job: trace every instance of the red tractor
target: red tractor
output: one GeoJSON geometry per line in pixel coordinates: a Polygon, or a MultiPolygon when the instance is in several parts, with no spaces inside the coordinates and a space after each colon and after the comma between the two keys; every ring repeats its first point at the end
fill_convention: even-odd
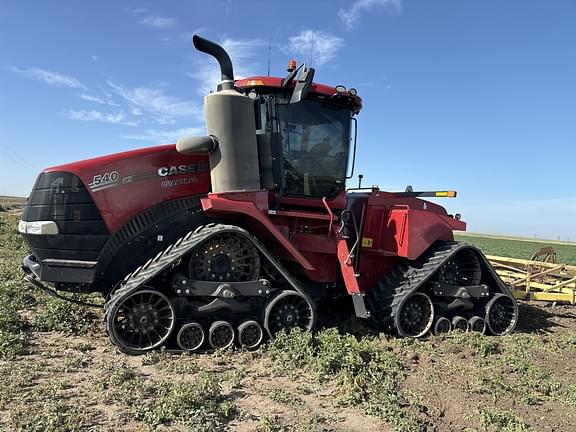
{"type": "Polygon", "coordinates": [[[465,223],[423,197],[454,196],[455,192],[385,192],[375,188],[346,189],[348,160],[353,170],[356,147],[356,118],[363,105],[355,90],[313,83],[314,69],[293,65],[285,78],[258,76],[235,81],[230,57],[221,46],[194,35],[194,46],[219,61],[222,79],[216,91],[205,97],[206,136],[181,138],[176,145],[165,145],[125,152],[46,169],[39,175],[18,227],[32,252],[22,263],[27,280],[44,289],[82,293],[100,292],[105,298],[105,321],[110,340],[127,354],[140,354],[157,349],[196,351],[206,347],[223,348],[236,343],[249,350],[258,346],[264,339],[290,328],[315,329],[319,310],[325,313],[334,299],[351,298],[349,310],[380,328],[404,337],[420,337],[457,328],[501,335],[514,330],[518,315],[517,303],[478,248],[453,241],[453,230],[465,230],[465,223]]]}

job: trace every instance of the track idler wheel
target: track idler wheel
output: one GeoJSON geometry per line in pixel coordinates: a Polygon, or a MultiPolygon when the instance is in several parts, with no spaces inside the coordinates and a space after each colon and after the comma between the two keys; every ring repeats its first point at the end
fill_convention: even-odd
{"type": "Polygon", "coordinates": [[[473,332],[477,332],[483,334],[486,332],[486,327],[487,329],[486,323],[484,319],[478,316],[472,316],[468,321],[468,326],[469,330],[473,332]]]}
{"type": "Polygon", "coordinates": [[[503,335],[512,331],[517,323],[518,317],[518,307],[515,300],[507,295],[499,293],[494,295],[488,302],[485,307],[485,321],[490,332],[494,335],[503,335]]]}
{"type": "Polygon", "coordinates": [[[463,332],[467,332],[469,328],[468,325],[468,320],[465,318],[461,316],[454,316],[452,319],[452,325],[454,330],[457,330],[463,332]]]}
{"type": "Polygon", "coordinates": [[[452,329],[452,324],[451,322],[448,318],[444,317],[440,317],[435,320],[432,331],[434,335],[439,335],[449,333],[452,329]]]}
{"type": "Polygon", "coordinates": [[[249,350],[257,348],[262,341],[264,336],[263,329],[257,321],[250,320],[242,323],[238,328],[238,338],[240,345],[244,348],[249,350]]]}
{"type": "Polygon", "coordinates": [[[421,292],[417,292],[405,298],[399,306],[396,316],[396,327],[400,336],[411,337],[415,338],[424,336],[431,328],[434,320],[434,308],[431,299],[425,294],[421,292]]]}
{"type": "Polygon", "coordinates": [[[234,330],[231,324],[226,321],[214,321],[210,327],[209,332],[209,343],[212,348],[217,349],[222,349],[230,347],[234,341],[234,330]]]}
{"type": "Polygon", "coordinates": [[[129,354],[136,355],[143,354],[159,347],[164,344],[169,337],[175,325],[175,310],[170,300],[162,293],[150,287],[143,287],[143,289],[133,292],[115,302],[106,313],[106,324],[111,341],[123,351],[129,354]]]}
{"type": "Polygon", "coordinates": [[[205,338],[205,333],[201,325],[196,322],[184,324],[178,333],[177,338],[177,343],[179,347],[183,350],[188,351],[195,351],[199,349],[204,342],[205,338]]]}
{"type": "Polygon", "coordinates": [[[295,291],[283,291],[268,303],[265,310],[264,327],[271,338],[280,331],[285,330],[289,330],[298,327],[306,331],[310,331],[314,328],[316,320],[316,316],[313,304],[305,295],[295,291]]]}

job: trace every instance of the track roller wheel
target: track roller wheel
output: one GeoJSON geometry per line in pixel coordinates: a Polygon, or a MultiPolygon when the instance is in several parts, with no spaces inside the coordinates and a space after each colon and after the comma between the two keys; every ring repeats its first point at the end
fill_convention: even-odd
{"type": "Polygon", "coordinates": [[[472,316],[468,321],[468,326],[469,330],[473,332],[477,332],[483,334],[486,332],[486,323],[484,319],[478,316],[472,316]]]}
{"type": "Polygon", "coordinates": [[[499,293],[494,295],[487,303],[485,309],[485,321],[490,332],[494,335],[503,335],[509,333],[515,327],[518,317],[518,307],[516,301],[507,295],[499,293]]]}
{"type": "Polygon", "coordinates": [[[212,348],[217,349],[222,349],[230,347],[233,343],[234,339],[234,330],[231,324],[226,321],[214,321],[210,327],[209,332],[209,343],[212,348]]]}
{"type": "Polygon", "coordinates": [[[262,342],[264,334],[261,325],[256,321],[250,320],[242,323],[238,328],[238,338],[240,345],[244,348],[249,350],[254,349],[262,342]]]}
{"type": "Polygon", "coordinates": [[[461,316],[454,316],[452,320],[452,325],[454,330],[462,331],[463,332],[467,332],[469,329],[468,320],[465,318],[461,316]]]}
{"type": "Polygon", "coordinates": [[[315,326],[316,316],[313,304],[305,295],[295,291],[283,291],[268,303],[265,310],[264,327],[272,338],[278,331],[287,330],[297,327],[310,332],[315,326]]]}
{"type": "Polygon", "coordinates": [[[202,345],[205,339],[205,333],[201,325],[196,322],[184,324],[178,333],[177,338],[177,343],[180,348],[186,351],[195,351],[199,349],[202,345]]]}
{"type": "Polygon", "coordinates": [[[439,269],[438,276],[438,281],[441,283],[454,286],[467,286],[478,285],[481,280],[481,271],[480,262],[476,254],[471,250],[466,249],[466,250],[461,251],[452,257],[439,269]]]}
{"type": "Polygon", "coordinates": [[[452,329],[452,324],[450,320],[448,318],[444,317],[440,317],[436,319],[432,330],[434,335],[439,335],[449,333],[452,329]]]}
{"type": "Polygon", "coordinates": [[[417,292],[405,298],[399,306],[396,316],[396,325],[399,335],[407,337],[413,337],[415,338],[424,336],[431,328],[434,320],[434,308],[431,299],[425,294],[421,292],[417,292]]]}
{"type": "Polygon", "coordinates": [[[174,308],[169,299],[162,293],[150,287],[143,287],[143,289],[133,292],[115,302],[106,313],[106,320],[107,328],[111,341],[123,351],[129,354],[136,355],[143,354],[161,346],[169,337],[175,325],[175,313],[174,308]]]}

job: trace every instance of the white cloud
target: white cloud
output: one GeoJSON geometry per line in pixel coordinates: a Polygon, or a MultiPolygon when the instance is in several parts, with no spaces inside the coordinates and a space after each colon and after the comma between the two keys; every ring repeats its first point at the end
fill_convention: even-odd
{"type": "Polygon", "coordinates": [[[38,68],[20,69],[14,66],[9,67],[9,69],[14,72],[24,76],[29,79],[44,82],[44,83],[58,87],[79,88],[85,89],[86,87],[77,79],[73,77],[65,75],[59,73],[38,68]]]}
{"type": "Polygon", "coordinates": [[[121,124],[131,126],[136,126],[138,123],[128,120],[126,116],[123,112],[118,112],[114,114],[91,110],[90,111],[86,110],[68,110],[64,112],[67,117],[74,120],[85,121],[94,121],[117,124],[121,124]]]}
{"type": "Polygon", "coordinates": [[[338,50],[344,46],[344,40],[338,37],[323,31],[307,30],[303,30],[297,35],[289,38],[289,43],[287,49],[290,53],[298,54],[306,58],[311,65],[321,66],[334,58],[338,50]]]}
{"type": "Polygon", "coordinates": [[[175,18],[167,17],[156,16],[150,13],[146,8],[140,8],[128,11],[133,15],[139,19],[140,24],[142,24],[152,28],[164,30],[174,28],[178,26],[178,22],[175,18]]]}
{"type": "Polygon", "coordinates": [[[107,93],[106,98],[92,95],[84,93],[83,93],[79,95],[80,98],[87,101],[110,106],[119,107],[120,105],[116,103],[112,100],[111,95],[107,93]]]}
{"type": "Polygon", "coordinates": [[[160,29],[168,29],[173,28],[177,26],[177,20],[173,18],[148,15],[140,18],[140,23],[153,28],[160,29]]]}
{"type": "Polygon", "coordinates": [[[149,115],[152,119],[161,124],[167,124],[174,123],[176,117],[189,116],[200,116],[201,110],[194,102],[181,100],[177,98],[166,95],[162,87],[138,87],[131,89],[109,80],[107,83],[112,88],[113,92],[119,96],[128,104],[133,115],[149,115]]]}
{"type": "Polygon", "coordinates": [[[86,94],[80,94],[80,96],[79,97],[84,100],[101,104],[106,104],[106,101],[103,99],[96,96],[94,96],[86,94]]]}
{"type": "Polygon", "coordinates": [[[401,11],[401,0],[355,0],[349,9],[340,9],[338,16],[345,25],[346,29],[350,30],[354,28],[361,15],[365,12],[369,11],[375,7],[382,7],[391,8],[397,11],[401,11]]]}
{"type": "Polygon", "coordinates": [[[205,134],[204,128],[196,127],[194,128],[182,128],[174,130],[165,130],[149,129],[145,130],[143,134],[125,135],[121,137],[125,139],[154,142],[156,143],[165,142],[163,143],[172,142],[176,142],[180,138],[190,135],[201,135],[205,134]]]}
{"type": "Polygon", "coordinates": [[[93,61],[96,62],[100,59],[99,58],[97,55],[92,55],[90,56],[93,61]]]}
{"type": "MultiPolygon", "coordinates": [[[[254,57],[258,50],[268,46],[266,41],[258,39],[238,39],[226,38],[220,44],[229,54],[233,64],[235,79],[253,75],[257,65],[254,61],[254,57]]],[[[204,54],[195,57],[196,63],[195,68],[195,72],[188,73],[188,76],[199,81],[198,91],[200,95],[205,95],[212,91],[216,90],[216,86],[221,80],[220,69],[216,61],[211,57],[204,54]]]]}

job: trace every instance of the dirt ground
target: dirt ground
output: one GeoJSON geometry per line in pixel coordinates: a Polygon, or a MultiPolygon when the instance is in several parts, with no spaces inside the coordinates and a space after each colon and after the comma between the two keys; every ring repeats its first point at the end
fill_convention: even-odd
{"type": "Polygon", "coordinates": [[[153,353],[135,358],[118,352],[107,340],[100,310],[87,309],[45,295],[21,282],[19,265],[27,250],[16,230],[17,215],[0,215],[0,431],[139,431],[143,430],[292,432],[297,431],[504,431],[576,431],[576,373],[573,363],[576,353],[576,307],[521,302],[519,324],[513,334],[498,338],[471,333],[459,333],[419,340],[393,338],[375,332],[358,320],[340,316],[332,309],[324,311],[326,327],[313,335],[295,332],[279,337],[254,353],[231,350],[200,354],[153,353]]]}
{"type": "MultiPolygon", "coordinates": [[[[341,404],[342,386],[330,379],[318,380],[305,369],[297,371],[284,370],[263,349],[257,352],[220,352],[208,354],[182,355],[163,353],[134,358],[120,353],[109,344],[100,324],[97,320],[96,329],[81,336],[63,332],[46,332],[32,331],[28,348],[23,354],[0,362],[3,391],[0,397],[0,427],[4,430],[219,430],[242,431],[373,431],[408,430],[401,425],[383,421],[381,416],[372,416],[363,404],[352,405],[341,404]],[[185,424],[178,421],[165,421],[155,406],[139,413],[138,404],[145,405],[149,399],[162,398],[166,404],[179,404],[178,393],[167,398],[160,388],[169,388],[180,382],[198,384],[198,376],[206,373],[218,379],[220,403],[228,404],[230,412],[213,422],[185,424]],[[143,389],[144,397],[133,397],[143,389]]],[[[515,334],[499,338],[462,334],[419,341],[380,338],[379,343],[400,359],[406,373],[399,387],[405,399],[403,407],[420,419],[421,430],[443,431],[502,430],[572,431],[576,422],[576,373],[572,363],[576,350],[576,315],[573,307],[521,304],[521,323],[515,334]]]]}

